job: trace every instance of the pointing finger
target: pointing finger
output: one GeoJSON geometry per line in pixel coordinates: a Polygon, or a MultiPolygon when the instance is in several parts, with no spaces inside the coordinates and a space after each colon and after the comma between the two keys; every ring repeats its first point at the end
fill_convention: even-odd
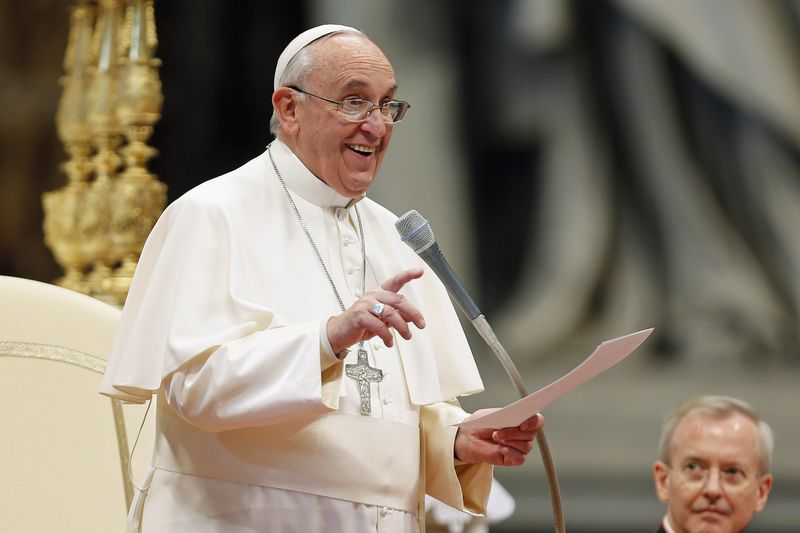
{"type": "Polygon", "coordinates": [[[381,284],[381,288],[388,291],[395,292],[399,291],[401,288],[409,282],[422,276],[424,271],[420,268],[413,269],[409,269],[401,272],[385,281],[381,284]]]}

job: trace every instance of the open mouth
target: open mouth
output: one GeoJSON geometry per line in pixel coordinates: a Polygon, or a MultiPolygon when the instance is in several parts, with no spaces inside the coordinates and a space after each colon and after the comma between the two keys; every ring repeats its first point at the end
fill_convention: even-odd
{"type": "Polygon", "coordinates": [[[352,151],[359,155],[366,157],[370,156],[376,152],[376,146],[371,146],[356,144],[347,144],[346,146],[352,151]]]}

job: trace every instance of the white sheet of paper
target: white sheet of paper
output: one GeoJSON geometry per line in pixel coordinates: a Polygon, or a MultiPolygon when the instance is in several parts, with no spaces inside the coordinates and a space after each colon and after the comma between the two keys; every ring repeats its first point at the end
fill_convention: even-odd
{"type": "Polygon", "coordinates": [[[653,328],[640,331],[602,342],[585,361],[567,374],[557,380],[533,393],[503,408],[496,410],[477,411],[470,419],[455,425],[468,428],[495,428],[515,427],[541,410],[553,401],[590,380],[619,362],[635,350],[652,332],[653,328]]]}

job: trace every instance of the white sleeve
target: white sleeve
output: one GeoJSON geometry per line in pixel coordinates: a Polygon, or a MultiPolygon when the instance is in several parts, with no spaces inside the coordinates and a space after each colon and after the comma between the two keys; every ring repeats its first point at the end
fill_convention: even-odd
{"type": "Polygon", "coordinates": [[[169,405],[186,421],[206,431],[221,431],[246,427],[263,426],[293,418],[318,415],[337,408],[343,363],[325,353],[320,336],[321,326],[317,321],[263,330],[208,350],[187,362],[169,375],[164,381],[165,396],[169,405]]]}

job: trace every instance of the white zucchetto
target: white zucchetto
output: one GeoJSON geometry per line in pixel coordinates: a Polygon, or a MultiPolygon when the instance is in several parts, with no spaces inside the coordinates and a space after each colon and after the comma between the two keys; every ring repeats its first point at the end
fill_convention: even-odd
{"type": "Polygon", "coordinates": [[[274,89],[276,90],[280,85],[280,80],[286,67],[293,57],[302,49],[316,40],[331,33],[342,31],[357,33],[362,35],[362,32],[352,27],[334,24],[325,24],[304,31],[292,40],[283,51],[279,57],[276,68],[274,78],[274,89]]]}

